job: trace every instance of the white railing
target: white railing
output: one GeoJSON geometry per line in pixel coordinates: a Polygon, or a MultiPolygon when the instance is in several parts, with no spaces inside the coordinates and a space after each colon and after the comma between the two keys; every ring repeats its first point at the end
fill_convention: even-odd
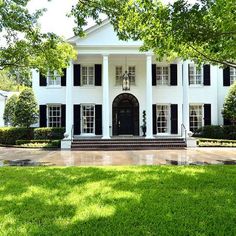
{"type": "Polygon", "coordinates": [[[182,122],[181,127],[181,138],[182,136],[186,144],[187,140],[187,130],[184,124],[182,122]]]}
{"type": "Polygon", "coordinates": [[[71,141],[73,141],[74,137],[74,125],[72,125],[71,132],[71,141]]]}

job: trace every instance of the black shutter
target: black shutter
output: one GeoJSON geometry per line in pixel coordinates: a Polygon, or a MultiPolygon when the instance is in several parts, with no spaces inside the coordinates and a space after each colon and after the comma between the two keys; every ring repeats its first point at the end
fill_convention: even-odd
{"type": "Polygon", "coordinates": [[[63,70],[63,75],[61,77],[61,86],[66,86],[66,76],[67,70],[65,67],[63,70]]]}
{"type": "Polygon", "coordinates": [[[81,75],[80,68],[81,67],[80,64],[74,64],[74,86],[80,86],[81,84],[80,82],[81,78],[80,80],[81,75]]]}
{"type": "Polygon", "coordinates": [[[210,86],[211,84],[210,76],[211,78],[210,71],[210,65],[204,65],[203,68],[204,72],[203,83],[205,86],[210,86]]]}
{"type": "Polygon", "coordinates": [[[40,74],[39,85],[42,86],[47,86],[47,79],[41,72],[40,74]]]}
{"type": "Polygon", "coordinates": [[[224,118],[223,124],[226,125],[232,125],[231,121],[228,119],[224,118]]]}
{"type": "Polygon", "coordinates": [[[40,105],[39,108],[39,126],[42,127],[47,127],[47,106],[45,105],[40,105]]]}
{"type": "Polygon", "coordinates": [[[156,64],[152,64],[152,86],[156,86],[157,85],[156,80],[156,64]]]}
{"type": "Polygon", "coordinates": [[[204,126],[209,125],[211,125],[211,104],[204,104],[204,126]]]}
{"type": "Polygon", "coordinates": [[[66,127],[66,106],[67,105],[63,104],[61,106],[61,127],[66,127]]]}
{"type": "Polygon", "coordinates": [[[156,104],[153,104],[153,109],[152,107],[153,111],[153,134],[156,135],[157,133],[157,124],[156,120],[157,122],[156,117],[156,104]]]}
{"type": "Polygon", "coordinates": [[[102,65],[100,64],[95,64],[95,86],[101,86],[102,84],[102,65]]]}
{"type": "Polygon", "coordinates": [[[98,135],[102,135],[102,105],[95,105],[95,134],[98,135]]]}
{"type": "Polygon", "coordinates": [[[178,134],[178,104],[171,104],[171,134],[178,134]]]}
{"type": "Polygon", "coordinates": [[[170,67],[170,85],[173,86],[177,86],[178,82],[177,81],[177,64],[171,64],[170,67]]]}
{"type": "Polygon", "coordinates": [[[80,118],[81,114],[80,116],[81,111],[80,109],[80,105],[74,105],[74,133],[75,135],[79,135],[81,134],[80,123],[80,118]]]}
{"type": "Polygon", "coordinates": [[[223,69],[223,86],[230,86],[230,67],[227,67],[223,69]]]}

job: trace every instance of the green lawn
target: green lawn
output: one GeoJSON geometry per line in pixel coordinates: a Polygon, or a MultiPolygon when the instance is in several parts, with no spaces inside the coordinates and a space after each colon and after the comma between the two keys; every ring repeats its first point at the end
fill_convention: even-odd
{"type": "Polygon", "coordinates": [[[0,235],[8,236],[33,235],[142,235],[225,235],[236,235],[236,166],[156,166],[154,167],[134,167],[64,168],[39,167],[25,168],[0,168],[0,235]]]}

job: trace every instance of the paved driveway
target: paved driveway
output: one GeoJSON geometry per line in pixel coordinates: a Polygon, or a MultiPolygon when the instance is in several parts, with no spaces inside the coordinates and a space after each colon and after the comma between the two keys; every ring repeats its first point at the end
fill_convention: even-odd
{"type": "Polygon", "coordinates": [[[32,161],[51,165],[62,166],[94,166],[127,165],[149,165],[172,164],[174,165],[189,164],[199,165],[204,164],[236,164],[236,148],[198,148],[182,150],[165,150],[131,151],[90,151],[92,152],[84,151],[47,151],[35,149],[0,148],[0,159],[2,164],[4,160],[28,159],[32,161]]]}

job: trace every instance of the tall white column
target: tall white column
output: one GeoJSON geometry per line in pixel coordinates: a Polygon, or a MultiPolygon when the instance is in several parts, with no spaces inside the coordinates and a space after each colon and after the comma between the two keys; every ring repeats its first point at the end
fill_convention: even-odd
{"type": "Polygon", "coordinates": [[[72,139],[72,134],[73,116],[73,109],[72,98],[73,80],[73,64],[71,60],[69,67],[67,69],[66,76],[67,80],[66,83],[66,129],[67,139],[72,139]]]}
{"type": "Polygon", "coordinates": [[[146,58],[146,123],[147,129],[146,134],[146,138],[153,138],[153,129],[152,104],[152,57],[151,55],[147,55],[146,58]]]}
{"type": "Polygon", "coordinates": [[[183,123],[187,131],[188,133],[189,131],[189,78],[188,65],[188,61],[184,61],[183,66],[183,99],[183,123]]]}
{"type": "Polygon", "coordinates": [[[108,55],[103,55],[103,81],[102,85],[103,89],[103,102],[102,111],[102,115],[103,137],[101,138],[106,139],[110,139],[109,128],[109,118],[110,114],[109,103],[109,70],[108,55]]]}

